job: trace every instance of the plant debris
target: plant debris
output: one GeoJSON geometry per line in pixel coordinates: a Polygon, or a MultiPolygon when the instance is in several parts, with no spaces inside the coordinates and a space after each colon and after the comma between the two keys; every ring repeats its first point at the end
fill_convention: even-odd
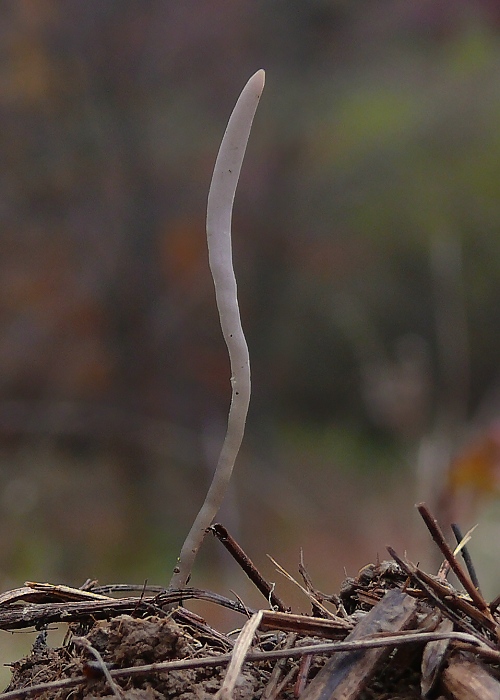
{"type": "Polygon", "coordinates": [[[191,700],[226,699],[301,700],[409,700],[443,698],[451,700],[500,699],[500,618],[497,600],[488,606],[471,576],[472,561],[466,551],[467,570],[462,567],[427,508],[421,503],[419,510],[445,561],[437,576],[422,571],[417,565],[388,548],[393,560],[370,564],[343,584],[338,596],[327,596],[315,590],[302,564],[300,569],[312,607],[312,615],[297,615],[289,610],[222,526],[213,526],[216,534],[230,540],[236,561],[240,563],[265,597],[273,593],[273,608],[258,611],[247,608],[244,604],[201,589],[166,590],[159,587],[125,585],[101,586],[89,581],[80,589],[47,584],[28,583],[23,587],[0,595],[0,630],[34,627],[38,633],[29,656],[12,664],[12,680],[0,699],[87,700],[94,698],[137,700],[191,700]],[[182,606],[191,598],[205,599],[239,612],[247,619],[236,642],[182,606]],[[68,635],[60,648],[51,648],[46,645],[47,626],[55,622],[68,622],[68,635]],[[445,578],[449,569],[455,573],[465,592],[456,590],[445,578]]]}

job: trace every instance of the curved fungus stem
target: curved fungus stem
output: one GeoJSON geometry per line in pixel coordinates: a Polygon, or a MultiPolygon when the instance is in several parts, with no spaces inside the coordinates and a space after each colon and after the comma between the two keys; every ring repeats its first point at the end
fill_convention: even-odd
{"type": "Polygon", "coordinates": [[[230,358],[232,395],[226,434],[214,475],[203,504],[184,542],[170,582],[170,589],[184,587],[189,579],[196,556],[208,528],[215,517],[224,499],[243,437],[251,392],[249,354],[241,322],[237,294],[237,288],[232,259],[231,227],[233,204],[241,168],[254,116],[264,87],[265,74],[263,70],[259,70],[249,80],[241,93],[232,113],[223,137],[215,165],[208,197],[206,226],[210,268],[215,287],[216,301],[222,330],[230,358]]]}

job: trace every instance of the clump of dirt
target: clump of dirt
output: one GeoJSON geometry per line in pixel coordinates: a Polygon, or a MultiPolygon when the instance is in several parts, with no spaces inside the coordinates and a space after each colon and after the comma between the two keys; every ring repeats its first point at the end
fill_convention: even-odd
{"type": "Polygon", "coordinates": [[[88,641],[108,662],[111,658],[118,666],[134,666],[185,657],[195,641],[177,624],[173,620],[166,618],[151,617],[146,619],[136,619],[129,615],[121,615],[108,622],[98,622],[92,629],[87,637],[88,641]]]}
{"type": "MultiPolygon", "coordinates": [[[[120,690],[110,694],[109,681],[104,677],[93,653],[70,638],[67,644],[57,649],[49,649],[39,637],[29,656],[14,664],[12,680],[6,692],[50,682],[86,678],[85,687],[61,688],[53,687],[35,696],[41,700],[89,700],[93,698],[112,699],[118,696],[130,700],[162,700],[174,697],[183,700],[209,700],[220,687],[222,667],[214,667],[153,672],[129,677],[119,684],[120,690]]],[[[137,667],[172,660],[193,659],[202,652],[207,655],[207,648],[183,627],[168,617],[162,618],[155,616],[137,619],[129,615],[121,615],[111,620],[96,622],[85,638],[94,651],[98,653],[108,669],[112,670],[137,667]]],[[[245,669],[236,691],[235,698],[256,697],[258,687],[262,682],[260,672],[245,669]]],[[[72,626],[75,633],[80,631],[77,626],[72,626]]]]}
{"type": "Polygon", "coordinates": [[[152,586],[117,585],[100,587],[93,583],[79,589],[47,584],[28,583],[22,588],[0,594],[0,630],[35,628],[40,630],[29,656],[12,665],[12,681],[0,700],[21,700],[32,697],[42,700],[89,700],[96,698],[130,700],[209,700],[217,694],[237,700],[312,700],[335,697],[353,700],[396,700],[500,698],[500,596],[489,604],[483,599],[468,552],[466,570],[462,567],[423,503],[418,507],[446,562],[435,576],[388,548],[393,561],[370,564],[342,585],[339,595],[326,595],[316,590],[303,566],[300,570],[312,607],[311,615],[293,615],[238,547],[233,548],[243,567],[274,609],[255,611],[238,602],[202,589],[167,590],[152,586]],[[192,598],[207,600],[240,613],[245,624],[236,642],[182,606],[192,598]],[[46,645],[46,630],[52,623],[68,623],[68,633],[62,646],[54,650],[46,645]],[[457,591],[445,578],[451,568],[464,590],[457,591]],[[141,596],[115,597],[139,589],[141,596]]]}
{"type": "MultiPolygon", "coordinates": [[[[51,649],[46,644],[46,632],[39,633],[30,655],[13,665],[13,676],[7,692],[19,698],[27,697],[32,687],[40,700],[89,700],[93,698],[136,700],[209,700],[221,689],[235,646],[233,640],[208,626],[205,621],[182,607],[164,611],[162,593],[148,598],[98,600],[94,602],[53,602],[59,595],[68,598],[67,587],[44,587],[44,597],[27,587],[3,596],[9,602],[4,613],[4,625],[20,626],[30,622],[28,610],[34,615],[42,607],[51,620],[77,616],[78,621],[69,623],[67,638],[61,648],[51,649]],[[106,615],[107,619],[84,618],[83,611],[92,604],[93,615],[106,615]],[[22,609],[19,598],[32,604],[22,609]],[[120,606],[132,609],[124,614],[119,612],[120,606]],[[159,614],[149,615],[150,607],[155,607],[159,614]]],[[[344,639],[368,614],[381,594],[405,580],[398,566],[383,564],[365,568],[357,578],[346,581],[339,597],[332,596],[343,611],[343,618],[333,613],[326,619],[323,598],[323,612],[311,617],[282,612],[266,611],[260,631],[255,634],[250,652],[260,653],[264,658],[247,660],[240,669],[232,696],[237,700],[246,700],[258,698],[292,700],[315,678],[331,657],[321,649],[321,643],[344,639]],[[313,655],[301,656],[300,651],[305,648],[318,650],[313,655]]],[[[379,697],[379,687],[399,688],[399,698],[414,700],[420,696],[403,690],[418,687],[420,655],[419,649],[412,657],[396,654],[379,665],[371,686],[364,682],[360,686],[360,700],[372,700],[379,697]]],[[[228,606],[229,601],[209,592],[197,591],[198,596],[206,596],[228,606]]],[[[253,612],[234,602],[246,616],[253,612]]],[[[74,597],[89,595],[70,589],[74,597]]],[[[184,596],[194,594],[192,589],[185,589],[184,596]]],[[[2,603],[0,599],[0,628],[2,624],[2,603]]]]}

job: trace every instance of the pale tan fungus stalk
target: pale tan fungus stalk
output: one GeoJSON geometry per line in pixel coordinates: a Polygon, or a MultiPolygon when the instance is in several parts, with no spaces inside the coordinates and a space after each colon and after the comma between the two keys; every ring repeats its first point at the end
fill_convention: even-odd
{"type": "Polygon", "coordinates": [[[203,504],[182,547],[170,584],[171,589],[184,587],[189,579],[195,558],[208,528],[217,514],[226,493],[237,455],[243,438],[250,397],[250,370],[248,349],[242,327],[237,296],[237,287],[232,260],[231,227],[233,203],[240,172],[254,116],[264,87],[265,75],[264,70],[259,70],[250,79],[244,88],[233,110],[223,137],[215,165],[208,197],[207,214],[207,236],[210,268],[215,285],[216,299],[223,335],[228,349],[231,368],[232,395],[226,435],[212,481],[203,504]]]}

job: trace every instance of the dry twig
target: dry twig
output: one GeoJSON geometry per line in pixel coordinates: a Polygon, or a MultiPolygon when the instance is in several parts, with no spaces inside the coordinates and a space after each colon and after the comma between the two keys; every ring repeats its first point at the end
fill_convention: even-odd
{"type": "Polygon", "coordinates": [[[231,555],[273,608],[285,612],[287,608],[282,600],[278,597],[274,591],[274,586],[268,583],[261,574],[248,556],[223,525],[217,523],[210,527],[210,530],[231,555]]]}

